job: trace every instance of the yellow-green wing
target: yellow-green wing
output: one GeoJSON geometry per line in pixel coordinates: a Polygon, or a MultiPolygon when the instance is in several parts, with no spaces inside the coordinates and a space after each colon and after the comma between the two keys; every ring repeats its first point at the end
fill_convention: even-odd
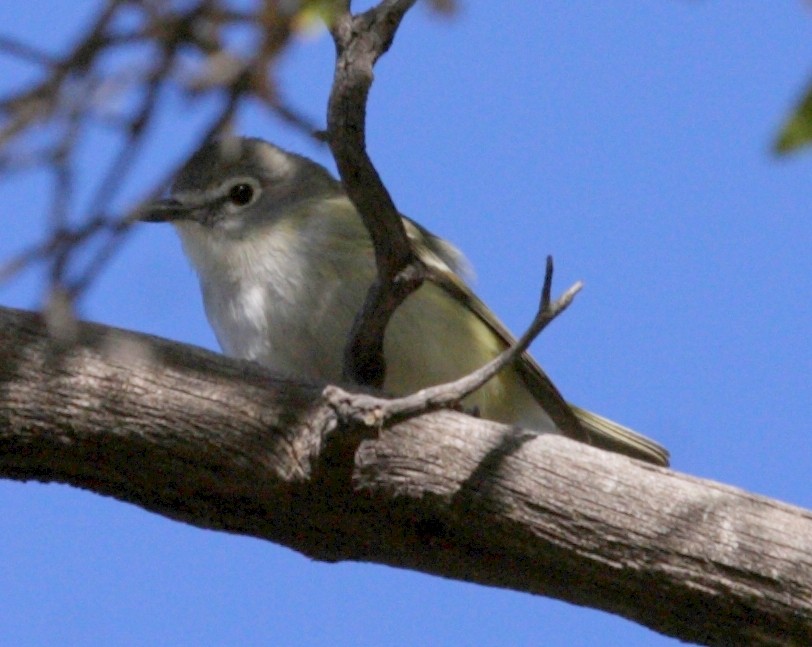
{"type": "Polygon", "coordinates": [[[669,466],[669,451],[656,442],[628,428],[608,419],[572,404],[570,404],[571,409],[581,424],[594,440],[593,444],[599,447],[663,466],[669,466]]]}
{"type": "MultiPolygon", "coordinates": [[[[566,402],[552,382],[535,360],[525,352],[515,367],[530,392],[564,435],[579,441],[660,465],[668,465],[669,455],[666,449],[655,442],[631,430],[608,419],[566,402]]],[[[450,244],[435,236],[413,221],[404,218],[405,226],[418,254],[428,267],[430,280],[447,291],[456,299],[463,303],[473,312],[508,346],[515,343],[515,339],[493,312],[475,295],[457,273],[464,262],[462,255],[450,244]]]]}

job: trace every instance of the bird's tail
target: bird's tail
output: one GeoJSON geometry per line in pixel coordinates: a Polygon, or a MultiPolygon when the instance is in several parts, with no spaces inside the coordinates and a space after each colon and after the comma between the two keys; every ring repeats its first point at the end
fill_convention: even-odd
{"type": "Polygon", "coordinates": [[[668,466],[669,462],[669,451],[654,441],[608,419],[573,405],[569,405],[581,425],[587,433],[594,446],[629,456],[659,465],[668,466]]]}

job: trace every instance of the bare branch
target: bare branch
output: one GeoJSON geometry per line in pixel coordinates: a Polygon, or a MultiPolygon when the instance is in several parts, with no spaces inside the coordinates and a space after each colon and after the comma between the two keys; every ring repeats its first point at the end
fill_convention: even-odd
{"type": "Polygon", "coordinates": [[[390,46],[402,18],[416,0],[386,0],[364,13],[353,17],[349,11],[349,3],[339,12],[330,29],[337,49],[335,76],[328,106],[328,140],[346,191],[361,215],[373,241],[378,277],[369,290],[363,307],[356,317],[347,345],[344,358],[344,377],[355,383],[382,387],[386,369],[383,354],[383,335],[390,317],[404,299],[421,285],[425,275],[425,268],[413,252],[397,209],[366,152],[365,131],[366,105],[375,62],[390,46]]]}
{"type": "MultiPolygon", "coordinates": [[[[41,78],[0,98],[0,173],[45,165],[56,179],[47,234],[41,243],[21,253],[0,270],[3,276],[23,270],[32,262],[49,262],[51,283],[75,299],[90,285],[125,237],[128,228],[121,224],[127,216],[111,214],[111,201],[125,185],[156,113],[158,99],[168,87],[179,87],[198,98],[216,97],[225,103],[217,124],[224,125],[248,97],[254,97],[286,123],[312,134],[317,130],[312,122],[278,97],[273,67],[292,36],[296,13],[273,1],[258,3],[252,11],[236,12],[223,0],[209,0],[189,6],[175,3],[110,1],[99,11],[93,23],[66,54],[52,56],[15,40],[0,37],[0,55],[12,56],[41,65],[41,78]],[[85,214],[69,214],[74,176],[74,153],[95,123],[121,131],[121,148],[106,168],[85,214]],[[249,55],[238,51],[223,33],[235,25],[255,29],[259,46],[249,55]],[[77,267],[83,257],[79,252],[96,233],[110,236],[84,267],[77,267]],[[235,60],[234,74],[217,77],[217,61],[235,60]],[[127,115],[110,110],[116,97],[126,97],[127,115]],[[118,19],[120,11],[128,11],[128,30],[121,30],[118,19]],[[49,141],[42,145],[34,130],[47,132],[49,141]],[[125,62],[115,67],[105,63],[111,59],[125,62]],[[193,80],[208,77],[210,82],[196,85],[193,80]],[[24,150],[36,140],[36,152],[24,150]],[[81,222],[70,231],[67,222],[81,222]],[[144,47],[152,52],[144,59],[144,47]]],[[[201,140],[213,135],[212,131],[201,133],[201,140]]]]}
{"type": "Polygon", "coordinates": [[[322,400],[320,385],[278,380],[258,367],[188,346],[97,325],[79,324],[75,346],[55,346],[37,315],[0,308],[0,477],[66,483],[123,500],[189,524],[269,539],[317,559],[373,562],[556,598],[613,612],[669,635],[706,644],[812,644],[812,512],[606,452],[554,435],[538,435],[443,410],[381,429],[379,437],[361,443],[322,400]]]}
{"type": "Polygon", "coordinates": [[[582,287],[580,282],[573,285],[556,302],[551,302],[551,292],[553,273],[553,259],[548,255],[546,263],[545,277],[538,311],[528,329],[516,343],[479,369],[453,382],[432,386],[400,398],[384,399],[364,394],[352,394],[335,386],[327,387],[323,395],[332,405],[343,421],[370,428],[370,435],[374,438],[374,431],[393,421],[455,405],[482,386],[519,357],[551,322],[568,307],[582,287]]]}
{"type": "MultiPolygon", "coordinates": [[[[119,246],[123,243],[124,238],[132,223],[132,216],[137,213],[137,208],[115,221],[109,229],[108,239],[92,258],[83,271],[69,286],[69,292],[72,298],[78,298],[91,284],[102,270],[107,262],[112,259],[119,246]]],[[[237,97],[232,97],[221,109],[220,113],[212,121],[204,135],[204,141],[223,130],[232,118],[238,104],[237,97]]],[[[164,174],[163,180],[157,183],[156,187],[144,201],[154,200],[180,169],[180,163],[164,174]]],[[[129,165],[131,158],[118,159],[122,165],[129,165]]],[[[140,137],[140,133],[133,133],[133,138],[140,137]]]]}
{"type": "Polygon", "coordinates": [[[530,345],[546,327],[550,323],[569,306],[582,287],[582,283],[578,282],[569,288],[559,299],[551,303],[550,295],[553,272],[552,256],[547,256],[545,279],[539,309],[529,328],[516,343],[484,366],[470,374],[454,382],[425,389],[406,397],[393,400],[389,405],[386,413],[393,418],[397,418],[457,404],[465,397],[478,389],[507,366],[513,363],[530,345]]]}
{"type": "Polygon", "coordinates": [[[48,67],[56,66],[59,60],[46,53],[35,48],[4,35],[0,35],[0,53],[2,53],[34,63],[48,67]]]}

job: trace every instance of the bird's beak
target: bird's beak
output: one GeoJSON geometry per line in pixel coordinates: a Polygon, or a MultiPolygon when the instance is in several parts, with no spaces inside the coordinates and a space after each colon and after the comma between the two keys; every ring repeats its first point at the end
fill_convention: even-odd
{"type": "Polygon", "coordinates": [[[176,199],[172,198],[168,198],[154,201],[145,205],[134,214],[133,220],[144,222],[170,222],[192,218],[193,209],[188,206],[184,205],[176,199]]]}

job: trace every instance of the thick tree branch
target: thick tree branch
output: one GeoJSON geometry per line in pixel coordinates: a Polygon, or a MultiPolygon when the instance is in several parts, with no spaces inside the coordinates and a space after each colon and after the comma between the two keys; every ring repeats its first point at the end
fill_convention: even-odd
{"type": "Polygon", "coordinates": [[[266,538],[318,559],[371,561],[469,581],[550,596],[620,614],[669,635],[709,644],[812,644],[812,513],[783,504],[602,451],[556,436],[541,436],[451,412],[432,413],[382,430],[376,439],[359,441],[354,429],[345,428],[321,396],[322,386],[275,379],[259,367],[180,344],[90,324],[79,324],[77,344],[65,348],[49,341],[39,315],[0,308],[0,477],[62,482],[127,501],[166,516],[199,526],[266,538]]]}
{"type": "Polygon", "coordinates": [[[344,374],[349,381],[379,387],[383,385],[386,370],[383,349],[384,331],[391,316],[406,297],[420,286],[424,278],[424,267],[413,252],[400,216],[366,151],[365,131],[366,105],[375,63],[389,48],[402,18],[416,0],[385,0],[378,5],[358,16],[351,15],[348,1],[335,18],[331,30],[337,52],[335,75],[328,106],[327,124],[328,128],[327,138],[345,189],[361,215],[373,241],[378,271],[377,279],[370,288],[364,306],[354,322],[344,355],[344,374]]]}

